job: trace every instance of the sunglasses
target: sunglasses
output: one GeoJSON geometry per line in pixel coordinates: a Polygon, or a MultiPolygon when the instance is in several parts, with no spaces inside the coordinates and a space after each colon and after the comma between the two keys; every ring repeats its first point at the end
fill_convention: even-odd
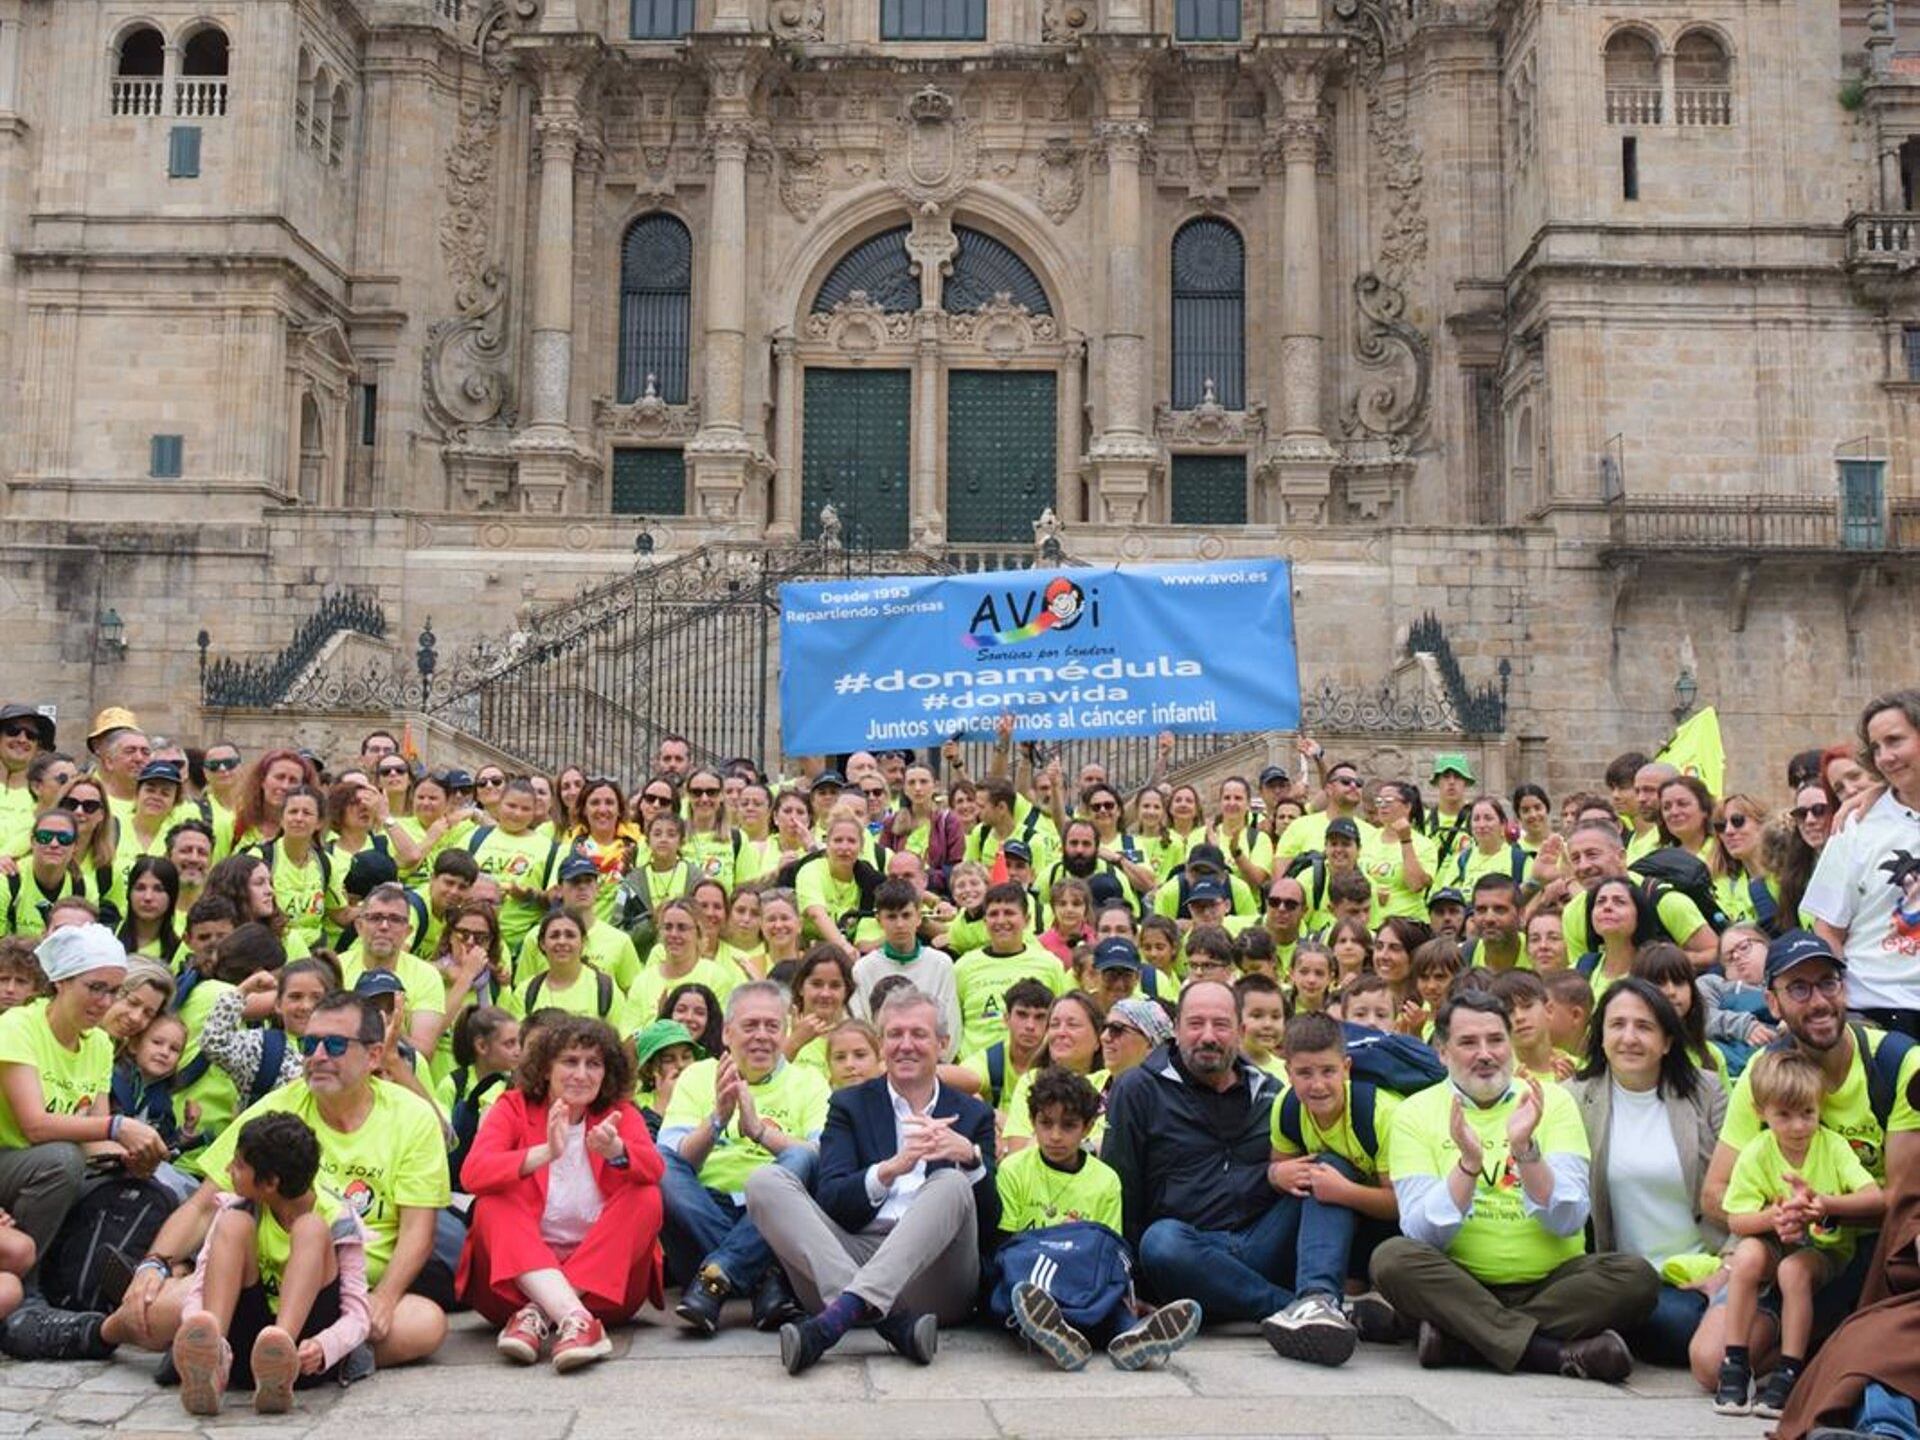
{"type": "Polygon", "coordinates": [[[353,1037],[335,1035],[325,1036],[316,1036],[309,1034],[299,1037],[297,1043],[300,1054],[304,1057],[311,1057],[323,1049],[328,1058],[339,1059],[345,1056],[349,1048],[356,1043],[363,1044],[368,1043],[353,1037]]]}
{"type": "Polygon", "coordinates": [[[669,805],[673,803],[673,796],[648,793],[643,793],[640,798],[642,803],[649,803],[659,805],[669,805]]]}
{"type": "Polygon", "coordinates": [[[35,829],[31,836],[32,842],[41,846],[60,847],[73,846],[78,838],[74,833],[70,832],[35,829]]]}
{"type": "Polygon", "coordinates": [[[60,801],[60,808],[79,814],[95,814],[101,812],[105,807],[104,802],[100,800],[78,799],[69,798],[60,801]]]}
{"type": "Polygon", "coordinates": [[[203,761],[205,771],[212,773],[226,773],[237,769],[242,763],[239,757],[210,758],[203,761]]]}
{"type": "Polygon", "coordinates": [[[1139,1035],[1144,1038],[1144,1033],[1135,1027],[1120,1022],[1108,1021],[1102,1025],[1100,1033],[1103,1038],[1112,1038],[1129,1034],[1139,1035]]]}
{"type": "Polygon", "coordinates": [[[38,739],[39,732],[37,727],[29,723],[13,723],[0,728],[0,736],[7,738],[25,738],[38,739]]]}
{"type": "Polygon", "coordinates": [[[1832,807],[1825,803],[1818,803],[1813,805],[1793,808],[1790,812],[1791,818],[1797,823],[1804,823],[1810,819],[1825,820],[1831,813],[1832,807]]]}
{"type": "Polygon", "coordinates": [[[1266,903],[1269,908],[1280,909],[1298,909],[1302,907],[1303,902],[1298,899],[1269,895],[1266,899],[1266,903]]]}
{"type": "Polygon", "coordinates": [[[1330,778],[1328,783],[1359,788],[1363,782],[1356,776],[1348,775],[1337,775],[1330,778]]]}
{"type": "Polygon", "coordinates": [[[478,778],[476,782],[476,788],[489,789],[500,788],[504,786],[506,782],[504,777],[496,776],[484,776],[478,778]]]}
{"type": "Polygon", "coordinates": [[[1114,801],[1096,801],[1089,806],[1090,810],[1096,813],[1109,813],[1116,812],[1119,807],[1114,801]]]}
{"type": "Polygon", "coordinates": [[[405,763],[391,765],[383,764],[378,767],[377,773],[382,776],[396,775],[403,776],[410,774],[409,768],[405,763]]]}
{"type": "Polygon", "coordinates": [[[1743,830],[1749,823],[1750,817],[1743,814],[1734,814],[1713,822],[1712,829],[1715,834],[1723,834],[1729,830],[1743,830]]]}
{"type": "Polygon", "coordinates": [[[712,798],[720,796],[722,792],[721,788],[701,786],[703,787],[690,787],[688,792],[690,796],[698,798],[712,798]]]}
{"type": "Polygon", "coordinates": [[[867,790],[863,789],[862,794],[869,799],[885,799],[887,792],[883,789],[867,790]]]}

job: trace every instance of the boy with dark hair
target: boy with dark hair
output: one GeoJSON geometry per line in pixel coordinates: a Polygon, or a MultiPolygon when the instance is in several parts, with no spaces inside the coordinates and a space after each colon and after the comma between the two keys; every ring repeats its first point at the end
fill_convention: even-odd
{"type": "Polygon", "coordinates": [[[1197,1334],[1202,1316],[1196,1301],[1180,1299],[1154,1310],[1134,1302],[1130,1283],[1110,1296],[1102,1285],[1090,1301],[1062,1282],[1103,1277],[1115,1248],[1128,1272],[1132,1260],[1121,1237],[1122,1191],[1118,1174],[1083,1148],[1101,1109],[1101,1099],[1085,1077],[1051,1066],[1037,1075],[1027,1097],[1036,1142],[1005,1157],[994,1175],[1001,1202],[1000,1229],[1005,1236],[1032,1232],[1047,1265],[1034,1263],[1034,1243],[1009,1248],[987,1309],[1008,1323],[1064,1370],[1081,1370],[1102,1340],[1117,1369],[1136,1370],[1158,1364],[1197,1334]],[[1087,1234],[1087,1225],[1105,1233],[1087,1234]]]}
{"type": "Polygon", "coordinates": [[[1523,1080],[1531,1076],[1554,1084],[1571,1078],[1577,1065],[1572,1055],[1555,1048],[1547,986],[1535,972],[1521,970],[1495,971],[1487,990],[1506,1004],[1510,1015],[1510,1032],[1516,1075],[1523,1080]]]}
{"type": "Polygon", "coordinates": [[[1254,973],[1241,976],[1232,986],[1240,1001],[1243,1052],[1255,1065],[1278,1078],[1285,1078],[1279,1051],[1286,1020],[1284,995],[1277,981],[1270,976],[1254,973]]]}
{"type": "Polygon", "coordinates": [[[1553,1047],[1577,1055],[1585,1052],[1588,1023],[1593,1007],[1594,997],[1590,978],[1576,970],[1548,972],[1544,978],[1547,994],[1548,1023],[1553,1047]]]}
{"type": "Polygon", "coordinates": [[[1391,1034],[1396,1019],[1391,986],[1385,977],[1369,971],[1352,977],[1341,987],[1337,1000],[1340,1018],[1349,1023],[1391,1034]]]}
{"type": "Polygon", "coordinates": [[[852,968],[853,990],[849,1007],[856,1018],[870,1020],[877,1011],[877,1004],[869,1009],[868,998],[875,985],[888,976],[902,976],[936,1004],[948,1038],[941,1060],[952,1060],[959,1052],[962,1024],[952,959],[946,952],[924,944],[919,937],[921,910],[919,892],[910,881],[896,878],[884,880],[874,891],[874,911],[883,936],[881,946],[862,955],[852,968]]]}
{"type": "Polygon", "coordinates": [[[253,1388],[258,1413],[286,1413],[294,1391],[327,1379],[369,1333],[364,1232],[349,1206],[314,1184],[321,1157],[312,1129],[295,1114],[269,1111],[242,1126],[227,1173],[234,1190],[218,1195],[218,1210],[200,1249],[171,1352],[185,1410],[196,1415],[218,1414],[227,1387],[253,1388]]]}
{"type": "Polygon", "coordinates": [[[1035,979],[1057,996],[1070,988],[1070,977],[1060,960],[1033,940],[1028,932],[1030,916],[1027,891],[1015,883],[1003,882],[989,887],[983,904],[988,943],[960,958],[954,968],[955,988],[962,1017],[962,1053],[984,1049],[1007,1037],[1007,1024],[1000,1004],[1007,987],[1019,979],[1035,979]]]}
{"type": "MultiPolygon", "coordinates": [[[[1047,985],[1031,978],[1016,981],[1002,995],[1006,1036],[962,1059],[961,1067],[977,1076],[981,1083],[977,1094],[986,1104],[1001,1106],[1027,1071],[1043,1061],[1046,1048],[1046,1024],[1055,995],[1047,985]]],[[[878,1013],[879,998],[873,998],[874,1013],[878,1013]]]]}

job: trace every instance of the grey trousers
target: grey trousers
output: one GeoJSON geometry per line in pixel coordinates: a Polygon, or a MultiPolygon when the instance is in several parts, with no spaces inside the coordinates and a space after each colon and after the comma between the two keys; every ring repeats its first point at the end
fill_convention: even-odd
{"type": "Polygon", "coordinates": [[[48,1142],[16,1150],[0,1149],[0,1208],[10,1212],[18,1228],[34,1242],[37,1260],[45,1256],[72,1206],[78,1200],[85,1177],[85,1164],[80,1145],[70,1142],[48,1142]]]}
{"type": "Polygon", "coordinates": [[[783,1266],[804,1305],[816,1312],[845,1292],[851,1291],[884,1315],[897,1309],[933,1314],[942,1325],[958,1324],[972,1313],[980,1284],[980,1262],[973,1188],[958,1170],[939,1170],[929,1178],[891,1231],[847,1233],[821,1209],[797,1176],[771,1164],[754,1171],[746,1184],[746,1207],[750,1217],[783,1266]]]}

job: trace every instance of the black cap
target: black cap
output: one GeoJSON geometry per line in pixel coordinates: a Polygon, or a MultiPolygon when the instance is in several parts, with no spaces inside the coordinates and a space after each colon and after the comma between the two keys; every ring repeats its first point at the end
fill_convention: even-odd
{"type": "Polygon", "coordinates": [[[1770,942],[1764,973],[1765,982],[1770,985],[1779,977],[1805,962],[1824,961],[1843,973],[1846,968],[1844,959],[1829,945],[1815,934],[1803,929],[1792,929],[1770,942]]]}
{"type": "Polygon", "coordinates": [[[1342,839],[1359,845],[1361,837],[1357,823],[1350,818],[1340,817],[1329,821],[1325,833],[1326,840],[1342,839]]]}
{"type": "Polygon", "coordinates": [[[135,784],[154,782],[171,784],[177,787],[182,784],[182,774],[180,766],[171,761],[161,760],[150,760],[140,769],[135,784]]]}
{"type": "Polygon", "coordinates": [[[1204,902],[1227,903],[1231,897],[1229,888],[1221,881],[1210,879],[1202,879],[1194,882],[1189,889],[1188,896],[1189,903],[1204,902]]]}
{"type": "Polygon", "coordinates": [[[1465,908],[1467,902],[1463,891],[1453,887],[1444,887],[1429,894],[1427,903],[1430,911],[1435,905],[1452,904],[1465,908]]]}
{"type": "Polygon", "coordinates": [[[450,792],[475,789],[475,780],[471,773],[463,769],[449,769],[434,777],[442,787],[450,792]]]}
{"type": "Polygon", "coordinates": [[[1217,871],[1222,872],[1226,870],[1226,858],[1223,851],[1216,845],[1204,842],[1195,845],[1189,850],[1184,863],[1189,868],[1202,868],[1210,866],[1217,871]]]}
{"type": "Polygon", "coordinates": [[[1141,958],[1133,940],[1118,936],[1110,936],[1096,943],[1093,953],[1094,969],[1099,970],[1127,969],[1137,971],[1141,968],[1141,958]]]}
{"type": "Polygon", "coordinates": [[[816,790],[824,786],[839,789],[846,789],[846,783],[840,772],[829,769],[823,771],[810,782],[809,791],[816,790]]]}
{"type": "Polygon", "coordinates": [[[1125,891],[1119,880],[1108,871],[1099,871],[1089,878],[1087,882],[1095,911],[1114,901],[1127,901],[1125,891]]]}
{"type": "Polygon", "coordinates": [[[1275,765],[1269,765],[1261,770],[1258,777],[1258,784],[1262,787],[1272,783],[1286,783],[1290,780],[1289,772],[1281,766],[1275,765]]]}
{"type": "Polygon", "coordinates": [[[559,873],[559,880],[563,883],[586,878],[598,878],[600,874],[598,867],[590,858],[576,853],[570,856],[562,863],[559,873]]]}
{"type": "Polygon", "coordinates": [[[350,897],[363,898],[379,885],[396,881],[398,877],[397,865],[392,856],[370,849],[356,854],[349,866],[344,881],[345,890],[350,897]]]}
{"type": "Polygon", "coordinates": [[[8,704],[0,707],[0,724],[20,720],[30,721],[36,727],[38,746],[45,751],[55,747],[55,725],[51,719],[32,707],[20,704],[8,704]]]}
{"type": "Polygon", "coordinates": [[[392,971],[381,969],[366,969],[353,985],[353,994],[368,998],[390,994],[404,994],[405,986],[392,971]]]}
{"type": "Polygon", "coordinates": [[[1034,861],[1031,848],[1024,840],[1010,839],[1003,843],[1001,850],[1002,857],[1012,860],[1019,860],[1030,865],[1034,861]]]}

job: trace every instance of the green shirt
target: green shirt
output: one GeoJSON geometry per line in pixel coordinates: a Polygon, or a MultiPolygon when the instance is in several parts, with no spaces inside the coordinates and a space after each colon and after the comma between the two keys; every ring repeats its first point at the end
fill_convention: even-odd
{"type": "MultiPolygon", "coordinates": [[[[1034,1131],[1029,1102],[1033,1082],[1045,1067],[1036,1065],[1020,1076],[1004,1106],[1005,1121],[1002,1132],[1005,1138],[1032,1138],[1034,1131]]],[[[1097,1116],[1084,1144],[1097,1153],[1104,1135],[1105,1116],[1103,1112],[1097,1116]]],[[[1110,1078],[1104,1069],[1097,1069],[1083,1077],[1103,1099],[1110,1083],[1110,1078]]]]}
{"type": "Polygon", "coordinates": [[[451,1199],[447,1153],[439,1118],[429,1101],[379,1078],[369,1080],[375,1102],[363,1123],[351,1133],[334,1130],[324,1122],[305,1080],[279,1087],[242,1113],[205,1152],[204,1175],[220,1189],[233,1189],[227,1173],[243,1124],[256,1116],[271,1113],[294,1113],[312,1129],[319,1142],[320,1164],[318,1182],[338,1195],[366,1227],[368,1282],[376,1285],[397,1246],[401,1208],[442,1209],[451,1199]]]}
{"type": "Polygon", "coordinates": [[[1122,1226],[1122,1188],[1118,1174],[1096,1156],[1082,1152],[1080,1168],[1069,1173],[1048,1163],[1037,1146],[1030,1146],[1005,1157],[995,1171],[995,1182],[1001,1203],[1000,1230],[1011,1233],[1087,1220],[1119,1233],[1122,1226]]]}
{"type": "Polygon", "coordinates": [[[659,1017],[659,1008],[666,993],[684,984],[699,984],[708,987],[723,1004],[733,990],[748,979],[737,965],[711,957],[702,957],[686,974],[676,977],[665,976],[662,965],[657,963],[645,966],[627,993],[625,1015],[636,1030],[659,1017]]]}
{"type": "Polygon", "coordinates": [[[550,970],[523,980],[503,1000],[506,1009],[522,1018],[537,1009],[557,1009],[572,1015],[603,1020],[624,1035],[627,1027],[627,1006],[619,988],[613,980],[591,966],[581,965],[572,984],[559,989],[550,970]]]}
{"type": "MultiPolygon", "coordinates": [[[[1743,1147],[1731,1173],[1723,1202],[1728,1214],[1756,1214],[1791,1194],[1786,1174],[1797,1173],[1817,1195],[1832,1197],[1850,1194],[1876,1183],[1844,1138],[1822,1125],[1812,1135],[1804,1163],[1795,1166],[1786,1159],[1773,1132],[1763,1131],[1743,1147]]],[[[1828,1221],[1808,1226],[1807,1244],[1833,1255],[1843,1265],[1852,1255],[1859,1229],[1828,1221]]]]}
{"type": "MultiPolygon", "coordinates": [[[[112,1077],[113,1045],[105,1030],[97,1027],[84,1033],[71,1051],[58,1042],[48,1023],[46,1001],[35,1001],[0,1014],[0,1065],[20,1064],[37,1072],[42,1092],[44,1113],[52,1115],[80,1115],[90,1113],[96,1100],[108,1096],[112,1077]]],[[[31,1145],[4,1092],[0,1090],[0,1151],[26,1149],[31,1145]]]]}
{"type": "Polygon", "coordinates": [[[1071,977],[1056,956],[1029,940],[1012,955],[999,955],[984,946],[965,955],[955,964],[954,979],[962,1017],[961,1051],[969,1054],[1006,1038],[1004,993],[1017,981],[1032,978],[1047,986],[1056,997],[1071,988],[1071,977]]]}
{"type": "MultiPolygon", "coordinates": [[[[1698,908],[1687,896],[1676,890],[1668,888],[1661,891],[1655,905],[1656,912],[1663,927],[1674,943],[1681,944],[1706,923],[1698,908]]],[[[1571,896],[1561,915],[1567,955],[1575,962],[1594,948],[1588,926],[1588,893],[1582,892],[1571,896]]]]}
{"type": "MultiPolygon", "coordinates": [[[[544,892],[551,887],[556,847],[553,840],[535,829],[513,836],[494,826],[469,850],[481,872],[493,876],[505,891],[508,886],[530,887],[544,892]]],[[[546,908],[545,900],[524,900],[505,897],[499,915],[503,949],[510,954],[517,950],[525,935],[535,927],[546,908]]]]}
{"type": "Polygon", "coordinates": [[[345,872],[336,866],[332,868],[330,879],[321,864],[319,846],[312,847],[304,864],[297,863],[287,854],[283,841],[274,843],[269,862],[276,901],[288,921],[287,939],[298,938],[308,951],[324,941],[327,910],[344,907],[346,900],[344,888],[345,872]]]}
{"type": "MultiPolygon", "coordinates": [[[[610,975],[623,993],[630,989],[641,973],[641,961],[630,936],[618,927],[597,919],[586,934],[582,953],[585,961],[610,975]]],[[[530,932],[522,942],[513,973],[517,983],[522,983],[547,970],[549,964],[537,944],[537,932],[530,932]]]]}
{"type": "MultiPolygon", "coordinates": [[[[199,1133],[209,1141],[224,1132],[239,1108],[240,1095],[234,1079],[220,1066],[209,1063],[191,1086],[176,1086],[172,1097],[175,1122],[184,1127],[187,1103],[197,1104],[199,1111],[199,1133]]],[[[176,1013],[188,1030],[186,1041],[175,1077],[183,1076],[200,1055],[202,1029],[217,1000],[237,987],[211,978],[199,978],[176,1013]]],[[[188,1173],[199,1175],[205,1148],[184,1150],[172,1163],[188,1173]]]]}
{"type": "Polygon", "coordinates": [[[1365,1183],[1376,1184],[1382,1175],[1393,1173],[1389,1163],[1390,1141],[1396,1113],[1402,1104],[1401,1098],[1385,1090],[1375,1089],[1373,1123],[1377,1152],[1369,1155],[1356,1133],[1353,1122],[1353,1086],[1351,1080],[1346,1082],[1340,1116],[1326,1129],[1315,1120],[1303,1099],[1298,1103],[1302,1146],[1283,1133],[1282,1120],[1285,1091],[1272,1106],[1271,1143],[1276,1156],[1286,1156],[1334,1154],[1352,1164],[1365,1183]]]}
{"type": "MultiPolygon", "coordinates": [[[[1389,917],[1400,916],[1425,923],[1427,919],[1426,886],[1411,887],[1405,882],[1401,842],[1380,831],[1374,843],[1361,851],[1357,864],[1374,888],[1371,924],[1376,928],[1389,917]]],[[[1434,841],[1416,831],[1410,838],[1414,852],[1431,885],[1439,883],[1439,862],[1434,841]]],[[[1303,888],[1312,878],[1308,875],[1303,878],[1303,888]]]]}
{"type": "MultiPolygon", "coordinates": [[[[824,1076],[814,1068],[781,1062],[763,1079],[749,1087],[756,1113],[762,1120],[773,1121],[789,1138],[816,1141],[825,1123],[831,1092],[824,1076]]],[[[772,1153],[740,1134],[740,1115],[737,1107],[724,1132],[717,1137],[698,1174],[703,1187],[740,1197],[749,1174],[773,1160],[772,1153]]],[[[714,1110],[718,1058],[696,1062],[679,1075],[662,1126],[663,1137],[697,1128],[714,1110]]],[[[667,1137],[667,1148],[678,1149],[677,1139],[667,1137]]]]}
{"type": "MultiPolygon", "coordinates": [[[[1885,1145],[1887,1132],[1920,1131],[1920,1117],[1908,1099],[1909,1088],[1920,1069],[1920,1045],[1910,1050],[1901,1064],[1887,1126],[1883,1128],[1871,1109],[1865,1061],[1856,1043],[1847,1076],[1840,1086],[1823,1094],[1820,1109],[1820,1125],[1835,1132],[1850,1145],[1859,1162],[1878,1181],[1885,1181],[1885,1145]]],[[[1719,1141],[1742,1151],[1763,1130],[1751,1098],[1749,1067],[1732,1089],[1719,1141]]],[[[1876,1050],[1885,1033],[1865,1026],[1869,1050],[1876,1050]]]]}
{"type": "MultiPolygon", "coordinates": [[[[1489,1108],[1467,1105],[1464,1114],[1484,1147],[1482,1164],[1464,1220],[1447,1248],[1447,1255],[1472,1275],[1490,1285],[1530,1283],[1585,1252],[1583,1233],[1557,1237],[1526,1211],[1518,1170],[1509,1155],[1506,1127],[1521,1092],[1517,1088],[1509,1098],[1489,1108]]],[[[1442,1082],[1406,1099],[1399,1107],[1391,1133],[1390,1146],[1395,1177],[1431,1176],[1444,1183],[1461,1158],[1450,1131],[1455,1087],[1442,1082]]],[[[1576,1103],[1564,1088],[1546,1085],[1544,1113],[1533,1138],[1544,1153],[1589,1157],[1588,1139],[1576,1103]]]]}

